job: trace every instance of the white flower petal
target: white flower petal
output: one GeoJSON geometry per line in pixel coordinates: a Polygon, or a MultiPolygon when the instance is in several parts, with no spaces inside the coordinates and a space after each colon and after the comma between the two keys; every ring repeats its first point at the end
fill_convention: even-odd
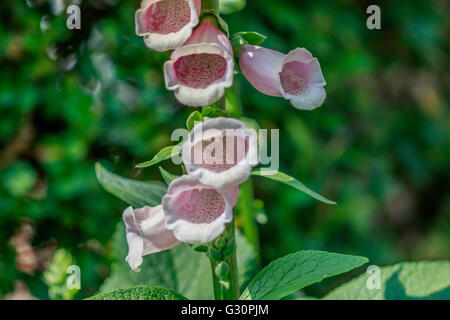
{"type": "Polygon", "coordinates": [[[129,250],[126,260],[133,271],[137,271],[142,263],[143,261],[143,256],[169,249],[179,244],[179,241],[174,237],[173,233],[164,227],[165,221],[164,215],[161,204],[153,208],[146,206],[142,208],[133,210],[133,207],[128,207],[123,214],[123,218],[126,228],[126,234],[129,250]]]}
{"type": "Polygon", "coordinates": [[[312,86],[299,95],[291,95],[285,94],[285,98],[290,100],[291,103],[295,108],[305,110],[312,110],[322,105],[326,97],[325,89],[321,86],[312,86]]]}
{"type": "Polygon", "coordinates": [[[228,195],[237,195],[237,186],[232,190],[219,190],[200,184],[197,178],[188,174],[174,180],[169,187],[167,194],[163,197],[162,204],[165,214],[165,225],[167,229],[172,230],[176,238],[180,241],[193,244],[210,242],[220,235],[225,229],[225,224],[231,222],[233,218],[232,208],[234,204],[231,201],[228,195]]]}
{"type": "Polygon", "coordinates": [[[175,96],[179,102],[187,106],[196,107],[207,106],[219,100],[224,95],[225,89],[231,87],[233,82],[234,68],[234,62],[233,55],[229,41],[217,28],[211,21],[206,20],[196,29],[184,46],[178,48],[173,52],[169,61],[164,64],[164,71],[166,88],[171,91],[175,91],[175,96]]]}
{"type": "Polygon", "coordinates": [[[219,117],[210,119],[195,126],[182,146],[182,159],[188,173],[197,177],[201,183],[219,189],[227,188],[238,185],[247,180],[251,172],[253,166],[256,166],[258,162],[258,143],[255,131],[247,129],[245,125],[240,121],[235,119],[219,117]],[[205,154],[208,152],[207,147],[203,148],[203,142],[208,141],[212,139],[221,144],[223,153],[219,160],[223,160],[222,163],[213,162],[221,168],[214,171],[205,161],[205,154]],[[232,145],[228,146],[228,138],[233,139],[232,145]],[[226,149],[233,147],[231,156],[226,149]],[[239,142],[245,141],[245,145],[239,147],[239,142]],[[201,144],[201,149],[196,148],[201,144]],[[233,161],[239,161],[234,164],[233,161]]]}
{"type": "MultiPolygon", "coordinates": [[[[187,1],[189,6],[189,21],[178,30],[170,32],[167,31],[161,32],[146,29],[146,27],[142,25],[143,14],[153,5],[158,2],[164,2],[166,1],[171,5],[170,1],[174,2],[176,0],[146,0],[141,3],[141,9],[137,10],[135,16],[135,22],[136,34],[143,37],[146,46],[153,50],[161,52],[174,49],[180,46],[188,40],[192,33],[194,28],[198,23],[198,14],[194,0],[179,0],[175,2],[182,3],[182,1],[187,1]]],[[[179,18],[175,17],[174,16],[173,21],[179,21],[179,18]]]]}

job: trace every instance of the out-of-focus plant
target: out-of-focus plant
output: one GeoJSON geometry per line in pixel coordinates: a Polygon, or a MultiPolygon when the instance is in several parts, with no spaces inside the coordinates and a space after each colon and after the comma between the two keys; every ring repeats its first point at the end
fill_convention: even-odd
{"type": "Polygon", "coordinates": [[[43,274],[43,279],[46,285],[49,287],[48,292],[50,298],[54,300],[72,300],[80,289],[70,283],[71,271],[69,268],[76,265],[75,260],[68,250],[64,249],[58,249],[54,254],[47,269],[43,274]]]}

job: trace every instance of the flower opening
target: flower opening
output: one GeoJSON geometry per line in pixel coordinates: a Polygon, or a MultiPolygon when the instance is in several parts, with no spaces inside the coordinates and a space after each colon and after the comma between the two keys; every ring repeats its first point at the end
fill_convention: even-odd
{"type": "Polygon", "coordinates": [[[164,64],[164,69],[165,81],[167,89],[175,92],[175,96],[179,102],[187,106],[195,107],[206,106],[218,101],[223,96],[225,89],[231,87],[233,79],[234,64],[232,48],[228,39],[217,27],[212,19],[208,18],[203,21],[184,45],[176,49],[172,54],[170,60],[164,64]]]}
{"type": "Polygon", "coordinates": [[[192,33],[192,29],[198,24],[198,17],[200,13],[201,5],[201,0],[144,0],[141,5],[141,9],[137,10],[135,17],[136,29],[136,34],[144,37],[145,44],[150,48],[157,51],[165,51],[173,49],[183,44],[189,38],[192,33]]]}
{"type": "Polygon", "coordinates": [[[203,243],[210,242],[222,233],[225,228],[225,224],[231,222],[233,217],[232,209],[237,202],[238,190],[238,186],[225,189],[217,189],[201,184],[195,176],[189,175],[185,175],[174,180],[170,185],[167,194],[163,197],[162,204],[165,214],[165,227],[173,232],[174,236],[180,241],[188,243],[203,243]]]}

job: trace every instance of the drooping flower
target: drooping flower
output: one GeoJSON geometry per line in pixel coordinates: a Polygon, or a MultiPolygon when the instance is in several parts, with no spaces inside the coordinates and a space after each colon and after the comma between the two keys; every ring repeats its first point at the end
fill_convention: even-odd
{"type": "Polygon", "coordinates": [[[198,19],[201,9],[201,0],[143,0],[141,4],[141,8],[137,10],[135,16],[136,34],[143,37],[146,45],[152,49],[160,52],[174,49],[180,46],[191,36],[193,28],[198,24],[198,19]]]}
{"type": "Polygon", "coordinates": [[[179,241],[193,244],[210,242],[221,234],[225,229],[225,224],[231,222],[233,218],[233,214],[232,210],[237,201],[238,193],[238,186],[225,189],[217,189],[201,184],[195,176],[189,175],[185,175],[173,180],[168,189],[167,193],[162,200],[162,205],[165,216],[165,227],[173,232],[174,235],[179,241]]]}
{"type": "Polygon", "coordinates": [[[232,47],[228,38],[218,29],[214,18],[210,17],[206,17],[188,40],[183,46],[176,49],[172,54],[169,61],[164,64],[165,83],[168,90],[175,92],[175,96],[179,102],[187,106],[196,107],[209,105],[217,101],[223,96],[225,89],[231,87],[233,80],[234,64],[232,47]]]}
{"type": "Polygon", "coordinates": [[[165,228],[165,219],[161,204],[155,207],[146,206],[137,210],[129,207],[123,212],[123,218],[126,228],[126,234],[129,250],[126,260],[133,271],[138,271],[143,261],[143,256],[172,248],[180,243],[174,236],[172,231],[165,228]]]}
{"type": "Polygon", "coordinates": [[[196,124],[189,135],[183,143],[182,148],[182,156],[183,162],[188,173],[197,177],[201,183],[219,189],[226,188],[238,185],[248,179],[253,166],[256,166],[258,162],[258,146],[257,137],[255,131],[247,129],[243,122],[235,119],[219,117],[196,124]]]}
{"type": "Polygon", "coordinates": [[[312,110],[320,106],[324,102],[326,95],[324,87],[326,83],[321,70],[318,60],[307,50],[303,48],[298,48],[291,51],[286,55],[277,51],[257,46],[246,45],[239,51],[240,60],[239,64],[243,74],[252,85],[259,91],[267,95],[274,96],[279,96],[289,100],[294,107],[298,109],[312,110]]]}

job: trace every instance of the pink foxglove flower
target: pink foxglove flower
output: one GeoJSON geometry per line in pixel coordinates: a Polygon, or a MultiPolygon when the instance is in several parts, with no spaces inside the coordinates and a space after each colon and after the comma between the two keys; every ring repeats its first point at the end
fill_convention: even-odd
{"type": "Polygon", "coordinates": [[[170,185],[167,193],[162,200],[162,204],[165,216],[165,227],[173,232],[175,236],[179,241],[193,244],[210,242],[221,234],[225,229],[225,224],[231,222],[233,218],[233,214],[232,210],[237,201],[238,193],[238,186],[226,189],[217,189],[201,184],[195,176],[185,175],[174,180],[170,185]]]}
{"type": "Polygon", "coordinates": [[[219,189],[226,188],[238,185],[248,179],[253,166],[256,166],[258,162],[258,143],[255,131],[247,129],[243,122],[235,119],[219,117],[196,124],[187,138],[183,143],[182,148],[182,159],[188,173],[197,177],[201,183],[219,189]]]}
{"type": "Polygon", "coordinates": [[[133,209],[132,207],[128,207],[123,214],[123,218],[126,228],[126,234],[129,250],[126,260],[133,271],[138,271],[143,261],[143,256],[169,249],[181,243],[176,239],[171,231],[165,228],[165,219],[161,204],[153,208],[148,206],[138,209],[133,209]]]}
{"type": "Polygon", "coordinates": [[[205,18],[189,39],[183,46],[176,49],[172,54],[170,60],[164,64],[165,83],[168,90],[175,92],[175,96],[179,102],[187,106],[196,107],[209,105],[219,100],[223,95],[225,89],[231,87],[233,79],[234,64],[232,47],[228,38],[217,27],[213,18],[205,18]]]}
{"type": "Polygon", "coordinates": [[[180,46],[191,36],[193,28],[198,24],[198,19],[201,9],[201,0],[144,0],[141,4],[141,8],[137,10],[135,16],[136,34],[140,36],[144,37],[144,41],[147,46],[152,49],[160,52],[174,49],[180,46]]]}
{"type": "Polygon", "coordinates": [[[244,75],[251,84],[259,91],[267,95],[274,96],[279,96],[289,100],[294,107],[298,109],[311,110],[317,108],[324,102],[326,95],[324,87],[326,83],[321,70],[318,60],[307,50],[303,48],[298,48],[291,51],[286,55],[273,50],[257,46],[245,45],[240,52],[240,67],[244,75]]]}

